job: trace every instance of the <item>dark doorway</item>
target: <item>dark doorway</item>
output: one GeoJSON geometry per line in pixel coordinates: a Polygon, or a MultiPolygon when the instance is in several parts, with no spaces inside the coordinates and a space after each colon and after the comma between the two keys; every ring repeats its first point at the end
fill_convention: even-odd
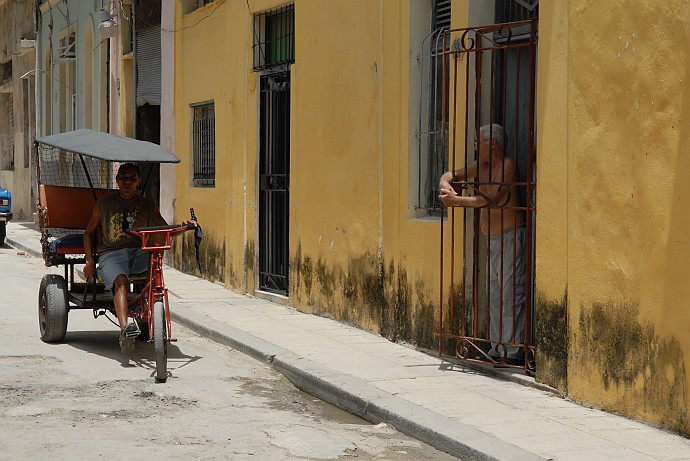
{"type": "Polygon", "coordinates": [[[533,373],[536,366],[534,342],[534,259],[536,168],[535,134],[536,130],[535,106],[536,100],[537,18],[528,20],[455,30],[446,33],[446,43],[451,43],[450,32],[459,37],[445,53],[447,57],[444,75],[452,75],[443,119],[453,124],[454,139],[449,146],[450,170],[476,171],[456,183],[466,195],[482,197],[487,201],[479,208],[449,207],[450,235],[441,238],[451,240],[449,300],[447,311],[441,298],[440,332],[440,353],[464,360],[489,363],[502,367],[519,367],[533,373]],[[486,195],[492,188],[501,190],[500,201],[493,201],[486,195]],[[484,174],[478,166],[480,155],[489,162],[484,174]],[[462,250],[462,256],[454,254],[456,242],[462,250]],[[500,150],[496,157],[490,149],[500,150]]]}
{"type": "MultiPolygon", "coordinates": [[[[137,139],[150,142],[156,144],[160,144],[160,106],[147,104],[137,107],[136,111],[137,117],[137,139]]],[[[140,165],[142,180],[142,185],[145,185],[144,195],[153,200],[156,204],[160,205],[160,165],[147,163],[140,165]]]]}
{"type": "Polygon", "coordinates": [[[260,82],[260,93],[259,189],[259,290],[287,295],[288,291],[289,231],[289,181],[290,157],[290,71],[262,76],[260,82]]]}

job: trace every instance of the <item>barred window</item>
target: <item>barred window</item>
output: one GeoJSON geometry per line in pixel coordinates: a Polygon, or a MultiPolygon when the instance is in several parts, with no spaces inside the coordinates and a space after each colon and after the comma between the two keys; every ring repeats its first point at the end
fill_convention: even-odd
{"type": "MultiPolygon", "coordinates": [[[[190,13],[207,5],[214,2],[216,0],[182,0],[181,4],[182,6],[182,13],[186,14],[190,13]]],[[[157,7],[160,11],[160,0],[157,3],[157,7]]],[[[141,7],[137,4],[137,11],[141,7]]],[[[138,2],[145,4],[149,2],[138,2]]],[[[156,3],[155,1],[150,3],[156,3]]]]}
{"type": "Polygon", "coordinates": [[[538,10],[539,0],[496,0],[495,5],[495,21],[497,24],[509,22],[526,20],[538,17],[538,10]]]}
{"type": "Polygon", "coordinates": [[[448,76],[443,76],[444,49],[444,32],[450,27],[451,7],[451,0],[432,0],[431,31],[422,41],[419,59],[421,78],[417,146],[418,163],[415,208],[419,211],[418,216],[433,215],[440,211],[438,183],[440,176],[445,171],[448,160],[444,147],[448,141],[448,121],[443,122],[443,111],[448,103],[443,100],[443,87],[448,85],[448,76]]]}
{"type": "Polygon", "coordinates": [[[267,69],[282,65],[288,65],[295,62],[295,52],[294,3],[283,7],[254,15],[253,34],[253,67],[254,71],[267,69]]]}
{"type": "Polygon", "coordinates": [[[206,102],[192,105],[192,150],[193,160],[192,164],[193,172],[193,185],[197,187],[215,187],[215,114],[213,102],[206,102]]]}

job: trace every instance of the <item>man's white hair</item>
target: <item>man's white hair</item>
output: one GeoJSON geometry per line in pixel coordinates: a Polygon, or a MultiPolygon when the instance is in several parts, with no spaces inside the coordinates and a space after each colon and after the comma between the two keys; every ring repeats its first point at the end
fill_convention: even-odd
{"type": "Polygon", "coordinates": [[[488,124],[480,127],[480,139],[488,139],[490,135],[497,143],[503,149],[505,142],[505,132],[502,126],[498,124],[488,124]]]}

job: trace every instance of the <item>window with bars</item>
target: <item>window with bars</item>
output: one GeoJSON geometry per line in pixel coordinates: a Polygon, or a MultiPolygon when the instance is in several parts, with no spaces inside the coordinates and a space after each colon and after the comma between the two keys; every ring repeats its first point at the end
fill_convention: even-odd
{"type": "Polygon", "coordinates": [[[213,102],[206,102],[191,106],[192,112],[192,152],[193,160],[192,164],[193,172],[193,185],[197,187],[215,187],[215,111],[213,102]]]}
{"type": "Polygon", "coordinates": [[[60,63],[68,62],[72,62],[76,60],[76,34],[73,32],[68,35],[64,37],[60,40],[60,46],[58,51],[58,55],[56,61],[60,63]]]}
{"type": "Polygon", "coordinates": [[[444,32],[450,27],[451,11],[451,0],[432,0],[431,33],[424,37],[421,47],[422,53],[420,57],[421,71],[421,94],[419,110],[418,162],[417,195],[415,202],[416,209],[433,215],[441,209],[437,198],[439,194],[438,183],[440,177],[447,167],[447,155],[445,155],[444,145],[448,139],[448,123],[443,124],[443,86],[447,84],[448,76],[444,82],[443,75],[443,60],[444,32]]]}
{"type": "Polygon", "coordinates": [[[495,21],[497,24],[531,19],[537,17],[538,17],[538,10],[539,0],[495,0],[495,21]]]}
{"type": "Polygon", "coordinates": [[[0,85],[10,81],[12,78],[12,60],[10,60],[5,63],[0,63],[0,85]]]}
{"type": "MultiPolygon", "coordinates": [[[[216,0],[181,0],[182,12],[183,14],[187,14],[192,12],[214,2],[216,0]]],[[[160,9],[160,0],[156,2],[150,2],[153,3],[157,3],[156,8],[160,9]]],[[[141,7],[137,4],[137,11],[141,7]]],[[[147,1],[143,3],[148,3],[147,1]]]]}
{"type": "Polygon", "coordinates": [[[0,170],[7,171],[14,170],[15,165],[14,150],[14,134],[15,130],[14,123],[14,106],[12,93],[0,93],[0,131],[4,132],[0,136],[0,170]]]}
{"type": "Polygon", "coordinates": [[[283,7],[254,15],[253,32],[253,70],[261,70],[295,63],[294,3],[283,7]]]}

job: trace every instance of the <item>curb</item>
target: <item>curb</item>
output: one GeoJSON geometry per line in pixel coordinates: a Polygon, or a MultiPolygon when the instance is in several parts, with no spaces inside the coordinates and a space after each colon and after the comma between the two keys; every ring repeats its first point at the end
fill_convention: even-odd
{"type": "Polygon", "coordinates": [[[5,245],[9,245],[11,247],[24,252],[27,254],[40,259],[43,260],[42,254],[27,246],[25,246],[18,242],[12,239],[11,237],[7,236],[5,240],[5,245]]]}
{"type": "MultiPolygon", "coordinates": [[[[269,364],[301,390],[374,424],[383,422],[392,426],[402,433],[458,458],[469,461],[543,461],[543,458],[468,425],[442,415],[380,390],[362,380],[319,365],[286,349],[282,348],[236,328],[195,312],[183,303],[177,302],[170,318],[202,336],[246,354],[251,357],[269,364]]],[[[42,254],[6,236],[6,244],[37,258],[42,258],[42,254]]]]}
{"type": "Polygon", "coordinates": [[[468,425],[438,414],[398,397],[388,394],[361,380],[324,367],[243,331],[193,312],[183,304],[178,303],[171,315],[174,320],[201,335],[219,343],[233,348],[254,358],[271,364],[274,369],[282,374],[301,390],[375,424],[382,422],[392,425],[400,432],[430,445],[451,455],[467,461],[543,461],[543,458],[468,425]]]}

